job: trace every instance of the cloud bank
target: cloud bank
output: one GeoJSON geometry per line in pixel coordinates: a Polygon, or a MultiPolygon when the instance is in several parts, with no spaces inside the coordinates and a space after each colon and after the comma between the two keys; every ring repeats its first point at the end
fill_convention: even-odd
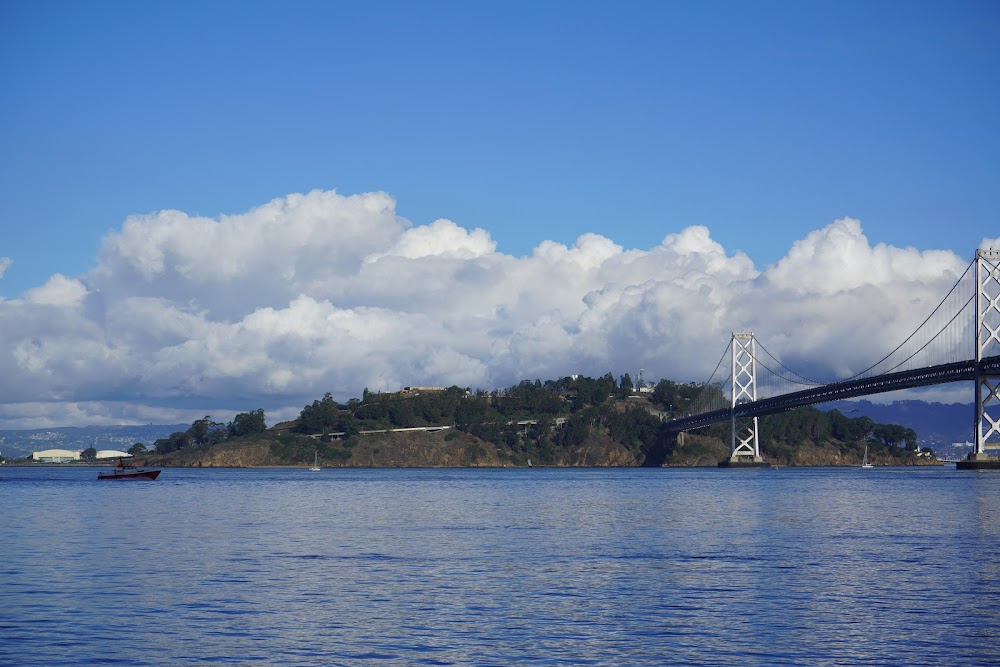
{"type": "MultiPolygon", "coordinates": [[[[814,371],[841,377],[870,365],[912,331],[964,271],[968,261],[948,251],[870,245],[858,220],[839,219],[797,241],[779,262],[760,271],[744,253],[727,251],[701,226],[666,233],[660,245],[646,250],[625,249],[603,236],[583,233],[571,247],[545,240],[524,258],[502,254],[486,229],[466,229],[447,219],[416,227],[396,213],[395,200],[381,192],[344,196],[332,190],[282,197],[242,214],[209,219],[174,211],[131,217],[104,239],[94,270],[80,277],[57,275],[14,300],[0,300],[0,429],[96,423],[186,422],[207,414],[223,421],[236,412],[265,408],[269,423],[296,416],[302,406],[329,391],[341,401],[371,391],[393,391],[405,385],[454,385],[490,389],[528,379],[645,371],[645,377],[705,382],[735,330],[752,329],[768,349],[788,359],[809,359],[814,371]]],[[[11,260],[1,259],[0,276],[11,260]]]]}

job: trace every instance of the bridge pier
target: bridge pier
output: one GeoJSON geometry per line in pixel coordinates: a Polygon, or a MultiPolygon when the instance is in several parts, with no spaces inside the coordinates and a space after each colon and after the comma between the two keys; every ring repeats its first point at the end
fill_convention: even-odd
{"type": "Polygon", "coordinates": [[[718,468],[770,468],[770,464],[766,462],[759,456],[753,457],[733,457],[723,460],[718,463],[718,468]]]}
{"type": "Polygon", "coordinates": [[[978,454],[974,452],[969,454],[968,459],[956,461],[956,469],[972,470],[991,469],[1000,469],[1000,457],[984,454],[978,454]]]}
{"type": "Polygon", "coordinates": [[[1000,469],[1000,457],[990,454],[988,450],[1000,450],[1000,376],[987,370],[982,362],[989,348],[1000,347],[1000,250],[980,250],[976,254],[976,315],[975,344],[976,348],[975,391],[976,413],[974,450],[965,461],[960,461],[955,465],[960,469],[1000,469]]]}

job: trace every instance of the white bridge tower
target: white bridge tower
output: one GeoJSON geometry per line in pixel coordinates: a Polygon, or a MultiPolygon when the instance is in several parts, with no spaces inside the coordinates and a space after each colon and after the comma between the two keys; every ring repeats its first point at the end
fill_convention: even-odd
{"type": "Polygon", "coordinates": [[[1000,375],[984,370],[982,360],[986,357],[1000,354],[1000,250],[986,250],[978,249],[976,255],[976,325],[975,342],[976,364],[975,395],[976,405],[975,448],[968,459],[975,461],[995,460],[986,450],[1000,450],[1000,375]]]}
{"type": "MultiPolygon", "coordinates": [[[[733,332],[731,346],[732,362],[731,409],[744,403],[756,401],[756,381],[755,340],[753,332],[733,332]]],[[[737,419],[734,413],[731,417],[731,456],[728,462],[730,466],[737,465],[760,465],[764,463],[759,451],[758,428],[758,420],[756,416],[737,419]]]]}

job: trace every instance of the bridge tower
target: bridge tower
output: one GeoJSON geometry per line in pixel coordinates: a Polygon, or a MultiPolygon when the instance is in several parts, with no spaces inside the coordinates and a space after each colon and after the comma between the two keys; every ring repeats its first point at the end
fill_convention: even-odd
{"type": "Polygon", "coordinates": [[[976,330],[975,334],[976,358],[975,398],[976,403],[975,448],[969,458],[971,461],[996,462],[995,458],[988,455],[987,449],[1000,450],[1000,416],[996,409],[1000,404],[1000,375],[984,370],[983,359],[988,356],[1000,354],[1000,250],[986,250],[978,249],[976,255],[976,330]]]}
{"type": "MultiPolygon", "coordinates": [[[[731,344],[732,381],[731,390],[731,409],[743,403],[756,401],[756,381],[755,338],[753,332],[733,332],[731,344]]],[[[731,455],[727,466],[751,465],[750,466],[765,464],[759,452],[758,427],[758,417],[737,418],[734,413],[731,417],[731,455]]]]}

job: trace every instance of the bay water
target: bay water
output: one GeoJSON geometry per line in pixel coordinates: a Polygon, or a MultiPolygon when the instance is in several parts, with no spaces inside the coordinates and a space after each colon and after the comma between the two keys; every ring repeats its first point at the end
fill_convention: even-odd
{"type": "Polygon", "coordinates": [[[1000,472],[934,468],[644,469],[165,469],[157,481],[98,482],[96,467],[0,467],[0,665],[163,665],[196,664],[273,665],[1000,665],[1000,472]]]}

